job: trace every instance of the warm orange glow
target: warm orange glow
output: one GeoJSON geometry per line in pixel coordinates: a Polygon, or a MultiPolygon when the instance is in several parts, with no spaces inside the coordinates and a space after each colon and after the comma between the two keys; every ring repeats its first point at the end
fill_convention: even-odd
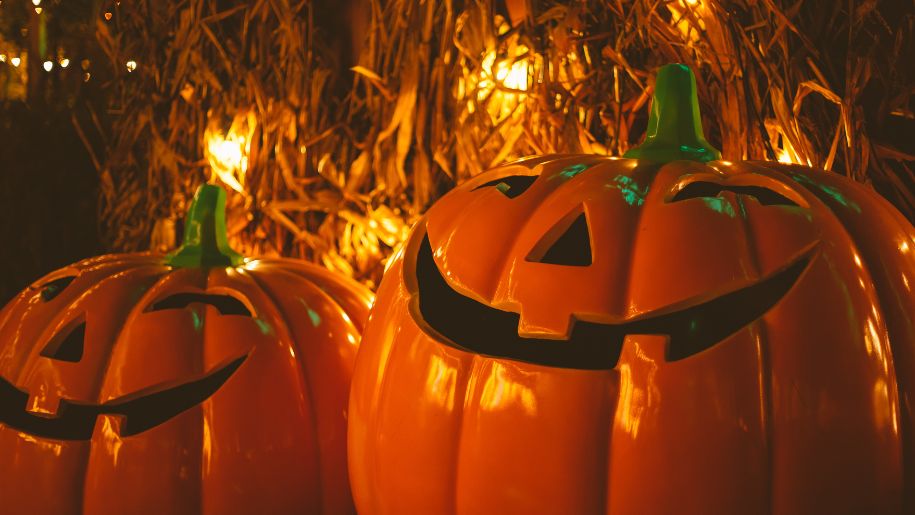
{"type": "Polygon", "coordinates": [[[680,0],[667,5],[673,15],[672,19],[672,23],[683,36],[685,40],[691,43],[695,43],[699,41],[699,32],[706,29],[705,22],[703,16],[709,14],[708,8],[703,2],[703,0],[680,0]]]}
{"type": "Polygon", "coordinates": [[[794,162],[791,157],[790,153],[785,149],[778,149],[778,157],[777,155],[778,162],[783,163],[790,164],[794,162]]]}
{"type": "Polygon", "coordinates": [[[524,92],[530,88],[530,63],[528,59],[520,56],[528,53],[528,49],[521,44],[517,48],[519,57],[498,59],[495,51],[488,52],[483,58],[481,74],[476,84],[476,102],[487,102],[488,110],[493,117],[500,119],[511,114],[519,103],[526,97],[524,92]]]}
{"type": "Polygon", "coordinates": [[[205,153],[214,176],[226,185],[239,193],[244,193],[245,176],[248,169],[248,157],[256,121],[253,113],[249,111],[236,117],[227,133],[223,133],[217,129],[208,128],[205,132],[205,153]]]}
{"type": "MultiPolygon", "coordinates": [[[[529,86],[528,82],[529,76],[529,65],[526,59],[511,60],[503,59],[496,62],[496,55],[494,51],[490,51],[484,58],[482,63],[484,72],[483,76],[478,85],[479,89],[478,96],[482,99],[497,83],[506,88],[522,91],[526,91],[529,86]]],[[[526,52],[526,47],[519,48],[526,52]]]]}
{"type": "Polygon", "coordinates": [[[436,355],[432,355],[428,368],[425,391],[430,400],[434,402],[449,412],[454,411],[455,397],[458,377],[458,371],[456,367],[448,363],[441,357],[436,355]]]}
{"type": "Polygon", "coordinates": [[[531,378],[517,367],[493,361],[488,375],[485,380],[479,403],[481,409],[487,411],[519,408],[529,415],[534,416],[537,412],[537,399],[533,389],[526,384],[531,382],[531,378]]]}

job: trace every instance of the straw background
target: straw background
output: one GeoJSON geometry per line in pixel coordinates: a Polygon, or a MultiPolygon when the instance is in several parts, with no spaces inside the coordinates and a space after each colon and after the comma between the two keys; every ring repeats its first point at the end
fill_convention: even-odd
{"type": "Polygon", "coordinates": [[[619,154],[640,141],[645,129],[654,68],[669,62],[684,62],[696,72],[707,138],[730,160],[780,158],[843,174],[874,187],[911,220],[915,217],[915,36],[915,2],[808,0],[598,0],[561,2],[546,0],[352,0],[348,2],[275,0],[134,0],[112,5],[113,20],[99,20],[95,35],[111,63],[106,105],[78,127],[99,171],[104,239],[111,250],[169,249],[180,234],[182,213],[196,186],[205,181],[221,182],[229,191],[231,239],[245,253],[295,256],[318,262],[376,286],[385,260],[428,205],[459,182],[494,165],[529,154],[564,152],[619,154]],[[226,134],[243,135],[247,167],[214,174],[210,138],[226,134]],[[131,74],[123,65],[128,59],[139,63],[131,74]]]}

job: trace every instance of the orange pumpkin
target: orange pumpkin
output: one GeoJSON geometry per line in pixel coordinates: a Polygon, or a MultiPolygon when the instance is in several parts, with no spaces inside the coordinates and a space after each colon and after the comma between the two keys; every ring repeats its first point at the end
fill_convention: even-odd
{"type": "Polygon", "coordinates": [[[349,382],[358,341],[372,294],[351,280],[308,264],[286,259],[246,260],[230,249],[225,239],[225,193],[216,186],[202,186],[189,212],[184,247],[170,256],[147,254],[113,255],[89,259],[50,274],[20,294],[0,315],[0,512],[16,514],[309,513],[345,513],[354,511],[347,481],[345,428],[349,382]]]}
{"type": "Polygon", "coordinates": [[[680,64],[659,71],[647,142],[626,159],[581,155],[553,155],[524,160],[484,173],[445,195],[422,219],[384,277],[360,347],[350,399],[349,447],[351,482],[358,511],[364,514],[425,513],[496,514],[525,513],[703,514],[752,513],[915,513],[915,321],[913,228],[897,211],[870,190],[834,174],[772,162],[723,162],[702,137],[693,75],[680,64]]]}

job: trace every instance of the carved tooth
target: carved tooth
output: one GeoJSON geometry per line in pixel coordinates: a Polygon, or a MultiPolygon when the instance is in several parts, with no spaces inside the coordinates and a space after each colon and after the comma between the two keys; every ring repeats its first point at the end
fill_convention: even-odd
{"type": "Polygon", "coordinates": [[[38,392],[31,394],[26,405],[26,411],[32,414],[49,418],[56,418],[60,407],[61,398],[51,392],[45,391],[45,386],[40,386],[38,392]]]}

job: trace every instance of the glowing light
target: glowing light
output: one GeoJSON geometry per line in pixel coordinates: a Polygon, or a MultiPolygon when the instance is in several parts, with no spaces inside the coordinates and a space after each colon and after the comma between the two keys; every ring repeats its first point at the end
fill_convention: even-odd
{"type": "Polygon", "coordinates": [[[70,63],[69,59],[65,58],[62,58],[59,62],[60,67],[62,68],[66,68],[68,67],[70,63]]]}
{"type": "Polygon", "coordinates": [[[5,62],[7,61],[7,57],[6,54],[0,54],[0,62],[5,62]]]}
{"type": "Polygon", "coordinates": [[[245,176],[248,168],[248,156],[250,152],[251,142],[256,125],[256,119],[253,112],[249,111],[236,117],[228,132],[224,134],[216,129],[208,128],[205,132],[205,153],[214,175],[227,186],[240,193],[244,193],[245,176]]]}
{"type": "Polygon", "coordinates": [[[104,17],[106,21],[110,21],[113,15],[112,14],[110,11],[104,13],[104,17]]]}
{"type": "Polygon", "coordinates": [[[38,6],[41,4],[41,0],[32,0],[33,5],[37,7],[38,6]]]}
{"type": "MultiPolygon", "coordinates": [[[[529,87],[529,63],[525,58],[514,59],[502,59],[497,62],[495,51],[489,51],[482,60],[482,76],[478,84],[478,100],[485,98],[498,84],[505,88],[521,91],[527,91],[529,87]]],[[[527,47],[520,47],[518,51],[527,52],[527,47]]]]}
{"type": "Polygon", "coordinates": [[[478,75],[469,75],[464,77],[459,84],[459,95],[473,96],[467,102],[468,112],[472,112],[481,104],[494,119],[501,119],[520,111],[524,107],[519,105],[524,98],[531,85],[532,65],[529,55],[529,50],[525,45],[513,45],[509,56],[499,57],[494,49],[484,54],[480,64],[478,75]]]}
{"type": "Polygon", "coordinates": [[[778,153],[777,158],[778,162],[788,164],[790,164],[794,162],[791,157],[787,149],[778,149],[778,153]]]}
{"type": "Polygon", "coordinates": [[[87,72],[85,72],[83,78],[84,82],[88,82],[90,80],[91,76],[91,74],[87,72]]]}
{"type": "Polygon", "coordinates": [[[53,68],[53,62],[51,61],[46,61],[43,63],[43,67],[46,72],[50,72],[53,68]]]}
{"type": "Polygon", "coordinates": [[[725,166],[732,166],[733,164],[732,162],[725,160],[720,160],[719,162],[725,166]]]}
{"type": "Polygon", "coordinates": [[[40,15],[42,13],[43,9],[40,7],[35,7],[34,9],[36,13],[40,15]]]}
{"type": "Polygon", "coordinates": [[[697,43],[700,39],[700,32],[706,30],[705,22],[702,16],[708,13],[708,7],[700,0],[680,0],[677,2],[672,2],[667,5],[672,14],[671,22],[689,43],[697,43]]]}
{"type": "Polygon", "coordinates": [[[137,67],[137,63],[134,60],[130,60],[126,62],[126,66],[128,73],[135,71],[137,67]]]}
{"type": "Polygon", "coordinates": [[[13,66],[15,67],[19,67],[20,65],[21,59],[18,57],[12,57],[10,61],[13,66]]]}
{"type": "Polygon", "coordinates": [[[899,245],[900,252],[907,253],[909,250],[909,246],[908,242],[904,241],[899,245]]]}

